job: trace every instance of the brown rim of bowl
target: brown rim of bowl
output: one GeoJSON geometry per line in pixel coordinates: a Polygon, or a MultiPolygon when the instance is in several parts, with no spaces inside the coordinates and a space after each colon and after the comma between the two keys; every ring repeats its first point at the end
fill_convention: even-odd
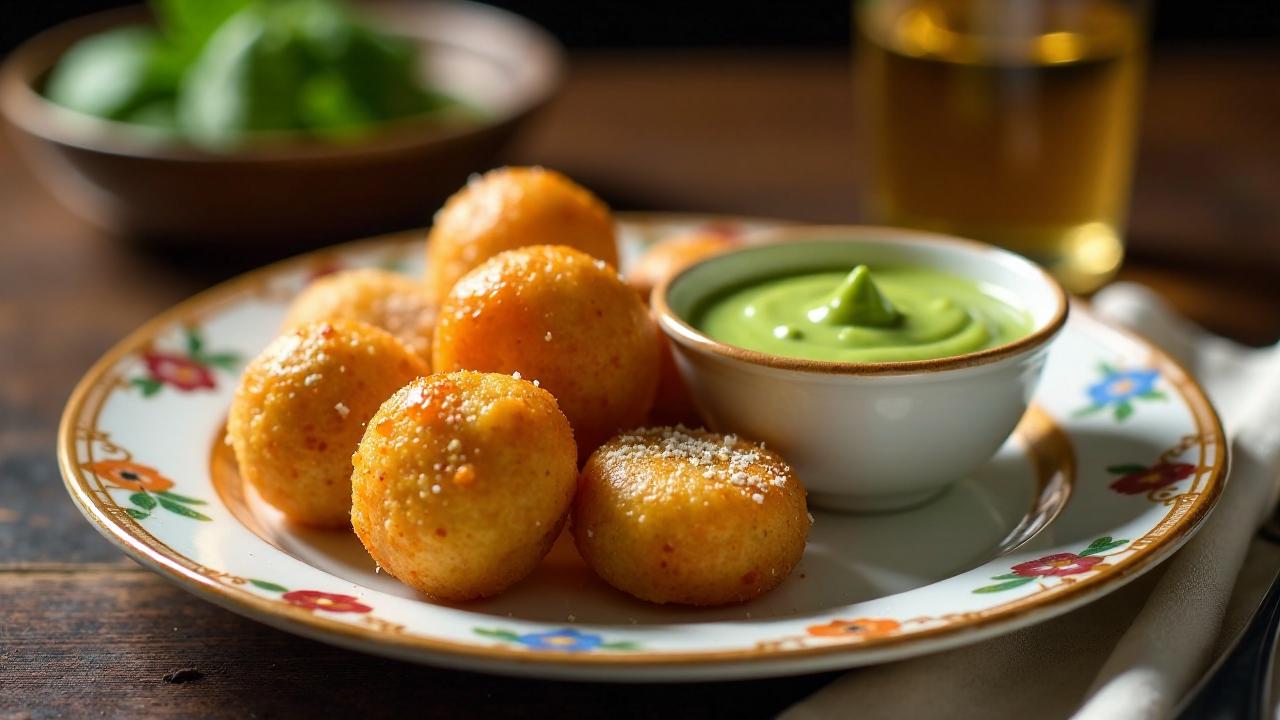
{"type": "MultiPolygon", "coordinates": [[[[293,160],[325,160],[394,153],[413,147],[441,143],[507,125],[546,105],[563,83],[567,58],[563,46],[542,27],[513,12],[467,0],[432,0],[419,6],[440,8],[495,22],[524,39],[533,50],[527,61],[541,68],[519,95],[521,101],[477,122],[458,125],[443,124],[430,117],[409,117],[381,122],[372,134],[347,142],[333,142],[303,137],[290,132],[272,133],[225,151],[208,150],[178,139],[168,138],[130,123],[97,117],[56,105],[38,92],[35,85],[73,43],[97,32],[129,24],[145,24],[151,20],[149,9],[140,5],[121,7],[80,16],[46,29],[21,43],[0,64],[0,113],[12,126],[48,142],[111,155],[188,162],[255,162],[293,160]]],[[[379,9],[402,8],[411,13],[415,5],[399,0],[375,0],[356,4],[377,21],[379,9]]],[[[423,35],[404,34],[419,44],[431,41],[423,35]]],[[[470,45],[450,42],[443,43],[463,47],[470,45]]]]}
{"type": "Polygon", "coordinates": [[[920,374],[960,369],[989,364],[1032,351],[1047,344],[1065,326],[1070,306],[1067,292],[1057,280],[1039,265],[1016,253],[977,241],[936,233],[884,226],[864,225],[816,225],[783,228],[755,235],[743,247],[701,260],[659,283],[652,292],[650,301],[660,327],[674,341],[703,352],[749,364],[799,372],[867,376],[920,374]],[[925,360],[878,362],[826,361],[782,356],[738,347],[715,340],[695,328],[674,312],[667,302],[668,291],[688,273],[699,267],[764,245],[783,244],[793,239],[824,242],[857,241],[847,236],[851,232],[862,233],[870,231],[886,234],[884,241],[911,245],[942,246],[1004,257],[1025,265],[1040,276],[1056,297],[1056,308],[1051,318],[1027,336],[995,347],[960,355],[925,360]]]}

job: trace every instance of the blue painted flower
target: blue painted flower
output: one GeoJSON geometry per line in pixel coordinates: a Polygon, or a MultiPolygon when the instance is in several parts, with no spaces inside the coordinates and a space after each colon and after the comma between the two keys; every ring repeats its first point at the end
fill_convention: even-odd
{"type": "Polygon", "coordinates": [[[1101,381],[1089,386],[1088,393],[1094,403],[1101,405],[1124,402],[1151,392],[1159,376],[1157,371],[1144,369],[1117,371],[1104,377],[1101,381]]]}
{"type": "Polygon", "coordinates": [[[1123,421],[1134,413],[1134,400],[1163,400],[1167,397],[1155,387],[1160,374],[1154,369],[1131,369],[1121,370],[1101,362],[1098,367],[1103,378],[1086,388],[1086,393],[1092,404],[1075,412],[1076,416],[1088,415],[1111,407],[1115,421],[1123,421]]]}
{"type": "Polygon", "coordinates": [[[535,633],[518,636],[515,641],[532,649],[539,650],[567,652],[581,652],[593,650],[605,643],[601,636],[585,633],[575,629],[559,629],[559,630],[535,633]]]}

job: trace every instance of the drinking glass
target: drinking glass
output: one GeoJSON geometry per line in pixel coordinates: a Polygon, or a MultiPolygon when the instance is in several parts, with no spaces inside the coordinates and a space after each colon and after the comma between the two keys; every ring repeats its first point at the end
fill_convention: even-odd
{"type": "Polygon", "coordinates": [[[1123,261],[1123,235],[1131,181],[1140,85],[1145,63],[1147,8],[1145,0],[861,0],[855,4],[861,113],[868,142],[867,212],[876,222],[938,231],[999,244],[1042,263],[1073,292],[1090,293],[1112,277],[1123,261]]]}

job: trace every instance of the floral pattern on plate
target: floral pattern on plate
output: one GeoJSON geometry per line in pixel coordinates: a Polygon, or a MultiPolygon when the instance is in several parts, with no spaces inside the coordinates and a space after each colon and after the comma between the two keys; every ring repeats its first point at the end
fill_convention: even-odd
{"type": "Polygon", "coordinates": [[[242,361],[241,355],[233,352],[210,352],[205,347],[203,334],[199,328],[188,327],[184,329],[185,352],[168,352],[150,349],[143,352],[141,358],[146,369],[145,375],[132,378],[129,383],[140,390],[144,397],[153,397],[167,385],[180,392],[211,391],[218,387],[215,370],[230,372],[237,370],[242,361]]]}
{"type": "MultiPolygon", "coordinates": [[[[219,430],[241,360],[256,353],[278,328],[289,300],[314,277],[343,268],[378,267],[421,273],[421,232],[399,238],[358,243],[253,273],[200,299],[165,314],[95,367],[69,403],[59,452],[73,498],[102,531],[120,541],[143,562],[245,614],[318,637],[343,635],[347,645],[436,663],[469,656],[471,667],[546,676],[618,679],[616,657],[649,679],[758,677],[762,659],[780,672],[812,671],[895,659],[929,651],[953,632],[981,625],[995,628],[1024,608],[1053,609],[1061,599],[1100,596],[1130,575],[1115,570],[1150,566],[1184,541],[1213,504],[1222,486],[1225,461],[1219,424],[1194,381],[1150,346],[1109,329],[1076,308],[1060,343],[1069,348],[1050,356],[1037,402],[1073,436],[1077,493],[1063,511],[1075,533],[1063,540],[1048,532],[1004,556],[991,556],[976,568],[896,594],[753,619],[748,605],[736,620],[643,621],[632,626],[587,622],[568,628],[553,620],[512,617],[479,606],[456,608],[380,590],[368,582],[348,581],[264,540],[228,513],[209,477],[209,445],[219,430]],[[1088,514],[1098,504],[1131,503],[1139,496],[1154,502],[1126,505],[1123,522],[1109,522],[1116,513],[1088,514]],[[1104,413],[1113,421],[1101,426],[1083,417],[1104,413]],[[202,522],[154,522],[169,515],[202,522]],[[1093,442],[1097,437],[1126,440],[1119,443],[1093,442]],[[794,649],[818,652],[791,656],[794,649]]],[[[622,225],[623,255],[636,256],[636,238],[649,242],[718,220],[636,217],[622,225]]],[[[821,584],[812,575],[777,597],[821,584]]],[[[745,221],[744,236],[759,228],[745,221]]]]}

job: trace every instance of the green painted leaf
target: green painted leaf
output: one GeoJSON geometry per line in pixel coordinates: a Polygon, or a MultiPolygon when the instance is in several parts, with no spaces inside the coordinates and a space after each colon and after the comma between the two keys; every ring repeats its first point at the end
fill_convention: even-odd
{"type": "Polygon", "coordinates": [[[1140,394],[1139,397],[1150,400],[1163,400],[1167,399],[1167,395],[1161,391],[1152,389],[1140,394]]]}
{"type": "Polygon", "coordinates": [[[1118,372],[1116,368],[1110,364],[1104,361],[1098,363],[1099,372],[1105,375],[1113,375],[1118,372]]]}
{"type": "Polygon", "coordinates": [[[187,328],[185,331],[186,346],[188,354],[193,357],[198,357],[201,353],[203,346],[203,339],[199,332],[193,328],[187,328]]]}
{"type": "Polygon", "coordinates": [[[1032,582],[1037,578],[1031,577],[1020,577],[1019,579],[986,586],[975,589],[973,592],[979,594],[985,594],[999,592],[1019,587],[1028,583],[1032,582]]]}
{"type": "Polygon", "coordinates": [[[161,506],[165,509],[178,515],[201,521],[209,521],[212,519],[184,505],[169,499],[161,495],[158,499],[161,506]]]}
{"type": "Polygon", "coordinates": [[[1117,421],[1124,421],[1133,414],[1134,409],[1131,403],[1124,401],[1117,404],[1114,412],[1114,416],[1117,421]]]}
{"type": "Polygon", "coordinates": [[[500,639],[506,641],[513,642],[518,641],[519,635],[508,630],[479,628],[473,628],[473,632],[478,635],[500,639]]]}
{"type": "Polygon", "coordinates": [[[140,520],[148,518],[151,514],[134,508],[125,508],[125,510],[129,515],[135,519],[140,520]]]}
{"type": "Polygon", "coordinates": [[[278,584],[266,581],[250,578],[249,582],[253,585],[261,589],[272,592],[283,593],[289,590],[285,587],[278,584]]]}
{"type": "Polygon", "coordinates": [[[211,365],[228,370],[233,370],[239,366],[241,362],[241,357],[235,353],[217,353],[213,354],[202,354],[198,359],[203,363],[207,365],[211,365]]]}
{"type": "Polygon", "coordinates": [[[613,641],[615,642],[604,643],[599,646],[601,649],[619,651],[632,651],[640,649],[640,644],[632,641],[613,641]]]}
{"type": "Polygon", "coordinates": [[[1025,576],[1014,573],[1008,573],[1006,574],[992,577],[991,580],[1010,580],[1020,578],[1025,576]]]}
{"type": "Polygon", "coordinates": [[[1149,468],[1145,466],[1136,464],[1118,464],[1116,465],[1107,466],[1106,471],[1113,474],[1126,475],[1145,471],[1149,468]]]}
{"type": "Polygon", "coordinates": [[[129,496],[130,501],[136,506],[144,510],[149,511],[155,508],[157,504],[155,499],[145,492],[136,492],[129,496]]]}
{"type": "Polygon", "coordinates": [[[1122,547],[1130,541],[1126,540],[1118,540],[1112,541],[1110,537],[1097,540],[1079,554],[1085,556],[1100,554],[1116,548],[1122,547]]]}
{"type": "Polygon", "coordinates": [[[1078,410],[1073,413],[1073,417],[1081,417],[1095,413],[1103,409],[1106,405],[1097,404],[1093,404],[1089,406],[1078,410]]]}
{"type": "Polygon", "coordinates": [[[152,378],[136,378],[131,381],[132,384],[139,387],[144,397],[151,397],[161,390],[163,386],[163,382],[152,378]]]}
{"type": "Polygon", "coordinates": [[[181,495],[168,491],[163,491],[157,494],[163,497],[183,503],[201,505],[207,504],[206,501],[181,495]]]}

